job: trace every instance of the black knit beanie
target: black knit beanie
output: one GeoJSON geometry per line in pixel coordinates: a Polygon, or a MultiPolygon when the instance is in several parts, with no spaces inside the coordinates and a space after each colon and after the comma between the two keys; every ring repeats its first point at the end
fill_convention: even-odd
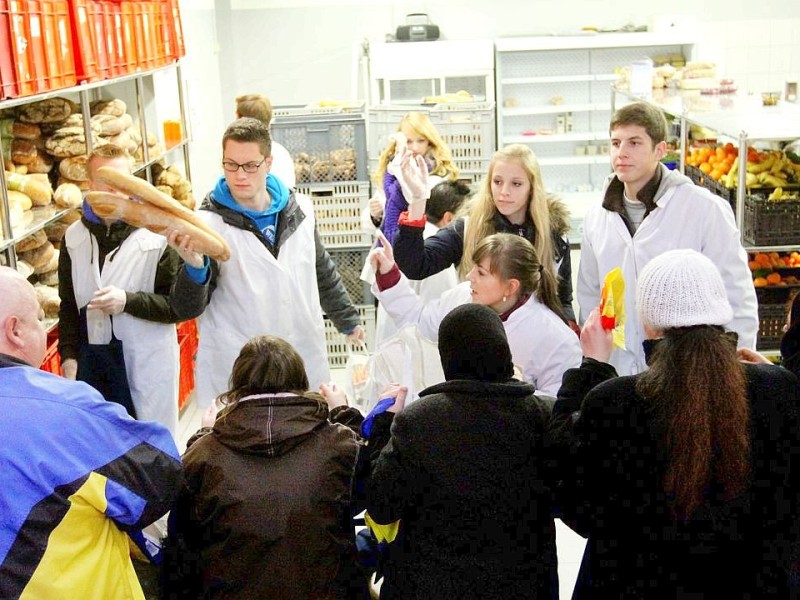
{"type": "Polygon", "coordinates": [[[438,346],[445,380],[464,379],[501,382],[513,378],[513,366],[511,354],[502,321],[496,313],[486,306],[474,304],[466,304],[453,309],[443,320],[439,327],[438,346]]]}

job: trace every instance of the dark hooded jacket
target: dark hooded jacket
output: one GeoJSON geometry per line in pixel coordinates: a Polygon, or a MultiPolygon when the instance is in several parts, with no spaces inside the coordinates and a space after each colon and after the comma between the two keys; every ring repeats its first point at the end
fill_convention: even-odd
{"type": "Polygon", "coordinates": [[[394,417],[389,443],[375,460],[367,489],[368,515],[380,525],[400,519],[399,537],[389,545],[381,599],[461,599],[558,598],[558,588],[554,522],[551,515],[551,467],[547,458],[549,413],[546,403],[535,396],[533,386],[511,379],[510,353],[499,317],[485,306],[463,305],[451,312],[439,328],[439,347],[447,382],[425,389],[417,400],[394,417]]]}
{"type": "MultiPolygon", "coordinates": [[[[256,396],[240,402],[219,416],[212,430],[195,441],[183,456],[187,482],[171,515],[170,540],[164,568],[164,598],[249,598],[334,600],[348,597],[347,585],[354,575],[351,560],[353,531],[350,517],[354,474],[362,442],[351,428],[330,421],[327,407],[315,398],[289,394],[256,396]]],[[[347,417],[354,409],[335,410],[336,419],[347,417]]]]}
{"type": "MultiPolygon", "coordinates": [[[[461,261],[464,250],[465,220],[461,218],[442,228],[434,235],[423,240],[423,227],[412,226],[401,222],[393,245],[394,257],[401,270],[409,279],[420,280],[435,274],[452,265],[457,266],[461,261]]],[[[563,317],[568,321],[575,321],[572,305],[573,296],[570,249],[569,241],[566,236],[569,230],[569,211],[562,201],[552,195],[547,197],[550,216],[554,258],[557,264],[558,286],[558,295],[562,305],[563,317]]],[[[534,243],[538,234],[531,220],[527,220],[523,226],[514,225],[499,213],[495,212],[494,221],[495,232],[517,234],[534,243]]]]}

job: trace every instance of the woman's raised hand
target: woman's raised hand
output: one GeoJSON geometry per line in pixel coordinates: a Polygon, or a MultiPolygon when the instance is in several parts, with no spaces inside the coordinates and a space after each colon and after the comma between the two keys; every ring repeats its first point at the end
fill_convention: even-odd
{"type": "Polygon", "coordinates": [[[381,274],[385,274],[392,270],[395,264],[392,247],[381,231],[377,230],[377,235],[381,245],[372,249],[369,254],[368,259],[374,270],[381,274]]]}
{"type": "Polygon", "coordinates": [[[401,166],[402,178],[398,178],[405,198],[409,204],[409,218],[412,220],[419,220],[425,215],[426,203],[430,195],[427,166],[423,157],[419,156],[410,156],[408,160],[403,162],[401,166]]]}

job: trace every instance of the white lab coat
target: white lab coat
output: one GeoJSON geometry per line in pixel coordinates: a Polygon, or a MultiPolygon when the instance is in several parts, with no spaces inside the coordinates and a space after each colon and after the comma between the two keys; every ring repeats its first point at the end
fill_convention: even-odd
{"type": "Polygon", "coordinates": [[[591,310],[599,305],[601,288],[606,274],[617,266],[622,269],[625,285],[625,349],[614,348],[610,362],[621,376],[642,372],[646,367],[642,343],[645,338],[642,324],[636,313],[635,296],[638,275],[649,260],[668,250],[684,248],[696,249],[712,260],[721,273],[735,317],[726,328],[739,333],[739,347],[754,348],[758,329],[757,299],[747,264],[747,254],[740,242],[740,234],[730,207],[720,198],[693,183],[687,178],[675,172],[667,172],[656,195],[657,207],[643,221],[632,237],[620,215],[599,205],[592,207],[585,216],[576,296],[580,306],[580,323],[584,322],[591,310]]]}
{"type": "MultiPolygon", "coordinates": [[[[555,396],[560,388],[563,374],[567,369],[580,366],[583,357],[578,337],[558,316],[540,302],[534,295],[525,304],[513,311],[504,324],[514,364],[521,369],[524,381],[533,384],[539,393],[555,396]]],[[[450,311],[458,306],[471,302],[470,283],[464,282],[441,295],[438,299],[427,303],[423,302],[410,286],[407,278],[402,274],[400,281],[391,288],[379,292],[375,284],[372,290],[399,328],[415,323],[423,335],[434,341],[438,339],[438,329],[441,322],[450,311]]]]}
{"type": "Polygon", "coordinates": [[[295,193],[295,199],[306,216],[301,225],[282,243],[277,260],[254,234],[225,223],[220,215],[204,210],[199,212],[209,225],[225,239],[231,248],[231,259],[219,264],[219,273],[211,299],[203,314],[198,318],[199,340],[195,374],[198,406],[205,407],[220,394],[227,390],[233,364],[245,342],[258,335],[273,335],[287,340],[303,358],[311,389],[330,381],[322,312],[317,283],[313,209],[309,197],[295,193]]]}
{"type": "MultiPolygon", "coordinates": [[[[139,420],[160,422],[176,437],[178,417],[179,350],[175,325],[152,322],[124,313],[113,316],[113,333],[122,343],[132,401],[139,420]]],[[[65,242],[71,259],[73,290],[78,308],[85,307],[98,289],[111,285],[130,292],[153,292],[156,272],[158,264],[167,245],[166,238],[143,229],[135,230],[114,252],[107,255],[101,272],[97,258],[97,242],[84,225],[78,220],[70,226],[65,235],[65,242]]],[[[109,344],[112,334],[112,320],[100,310],[87,310],[87,334],[89,344],[109,344]]]]}

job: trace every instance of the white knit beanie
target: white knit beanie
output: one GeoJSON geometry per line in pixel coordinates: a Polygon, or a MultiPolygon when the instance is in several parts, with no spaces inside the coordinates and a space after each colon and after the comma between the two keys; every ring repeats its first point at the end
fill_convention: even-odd
{"type": "Polygon", "coordinates": [[[655,330],[702,325],[726,325],[732,320],[733,314],[721,275],[712,261],[697,251],[689,249],[679,249],[666,252],[651,260],[643,269],[638,279],[636,300],[638,313],[643,323],[655,330]]]}

